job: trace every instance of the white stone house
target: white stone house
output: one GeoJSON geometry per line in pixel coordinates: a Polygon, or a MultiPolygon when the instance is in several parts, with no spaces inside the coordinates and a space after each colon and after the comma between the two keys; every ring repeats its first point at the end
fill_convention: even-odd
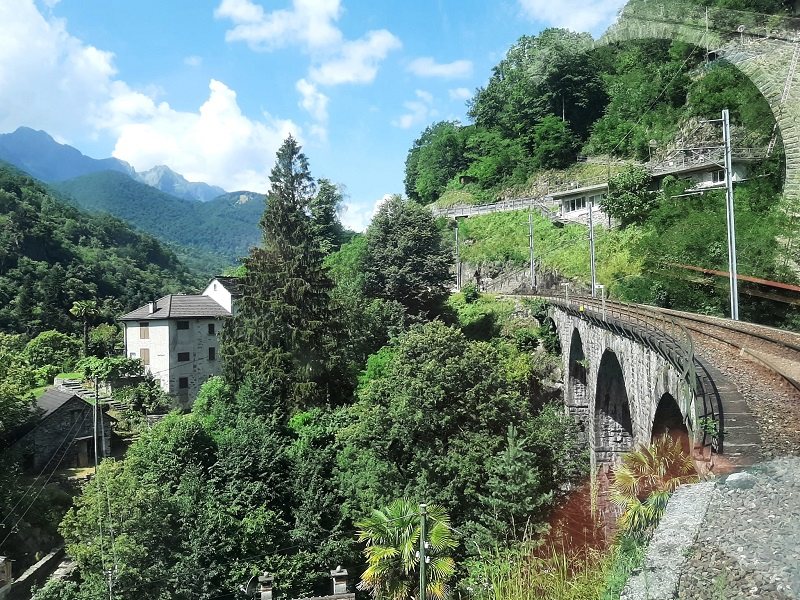
{"type": "Polygon", "coordinates": [[[182,406],[189,407],[194,401],[202,384],[209,378],[221,373],[221,359],[219,351],[219,337],[225,322],[235,311],[235,299],[238,291],[235,278],[217,277],[211,281],[201,295],[167,295],[118,318],[123,326],[125,354],[128,358],[139,358],[149,373],[159,382],[163,390],[177,399],[182,406]]]}

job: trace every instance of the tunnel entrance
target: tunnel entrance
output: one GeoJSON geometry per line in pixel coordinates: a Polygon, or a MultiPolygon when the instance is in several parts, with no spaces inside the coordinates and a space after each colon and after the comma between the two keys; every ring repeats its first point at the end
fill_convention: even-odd
{"type": "Polygon", "coordinates": [[[607,349],[602,357],[598,372],[597,387],[595,399],[595,437],[594,452],[595,460],[598,465],[617,463],[621,454],[631,449],[633,442],[633,431],[628,396],[621,366],[615,353],[607,349]]]}

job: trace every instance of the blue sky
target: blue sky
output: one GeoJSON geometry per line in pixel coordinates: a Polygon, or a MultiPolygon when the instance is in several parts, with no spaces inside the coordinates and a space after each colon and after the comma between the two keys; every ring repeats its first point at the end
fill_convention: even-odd
{"type": "Polygon", "coordinates": [[[487,80],[492,67],[521,34],[533,35],[549,25],[601,33],[611,21],[624,0],[462,0],[392,0],[373,2],[358,0],[0,0],[0,133],[24,125],[40,129],[94,157],[117,156],[141,171],[163,163],[193,180],[205,181],[230,190],[264,191],[276,148],[289,132],[301,139],[315,177],[326,177],[344,186],[348,197],[342,218],[350,227],[363,228],[383,195],[402,192],[403,165],[408,148],[425,126],[440,119],[466,120],[466,99],[487,80]]]}

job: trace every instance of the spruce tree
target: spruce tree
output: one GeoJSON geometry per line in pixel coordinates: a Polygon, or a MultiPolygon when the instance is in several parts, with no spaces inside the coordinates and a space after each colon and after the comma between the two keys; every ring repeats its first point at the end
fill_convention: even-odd
{"type": "Polygon", "coordinates": [[[244,262],[246,273],[241,284],[242,296],[237,302],[234,314],[224,329],[224,375],[235,390],[247,379],[265,398],[265,407],[281,401],[290,410],[326,402],[328,395],[327,355],[330,344],[329,328],[331,283],[323,266],[323,254],[310,217],[309,204],[315,193],[315,187],[306,158],[297,142],[290,135],[279,149],[270,177],[271,186],[266,198],[266,208],[260,223],[263,234],[263,245],[253,249],[244,262]]]}

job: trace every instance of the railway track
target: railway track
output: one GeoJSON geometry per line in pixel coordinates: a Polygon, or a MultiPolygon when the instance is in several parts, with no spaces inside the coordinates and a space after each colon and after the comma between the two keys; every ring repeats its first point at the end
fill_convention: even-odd
{"type": "MultiPolygon", "coordinates": [[[[791,332],[744,322],[735,323],[724,319],[700,316],[685,312],[640,305],[634,305],[642,310],[657,312],[669,316],[690,332],[734,348],[741,356],[766,368],[774,373],[796,390],[800,392],[800,347],[800,336],[791,332]],[[796,368],[790,368],[793,362],[796,368]]],[[[636,312],[628,304],[612,302],[617,310],[636,312]]]]}
{"type": "MultiPolygon", "coordinates": [[[[732,322],[725,319],[703,316],[645,305],[638,305],[606,300],[606,306],[624,314],[637,315],[659,313],[672,319],[688,331],[731,347],[743,357],[776,374],[796,391],[800,393],[800,375],[794,371],[800,372],[800,336],[791,332],[745,322],[732,322]]],[[[584,302],[596,310],[602,305],[598,299],[585,298],[575,298],[575,302],[584,302]]]]}

